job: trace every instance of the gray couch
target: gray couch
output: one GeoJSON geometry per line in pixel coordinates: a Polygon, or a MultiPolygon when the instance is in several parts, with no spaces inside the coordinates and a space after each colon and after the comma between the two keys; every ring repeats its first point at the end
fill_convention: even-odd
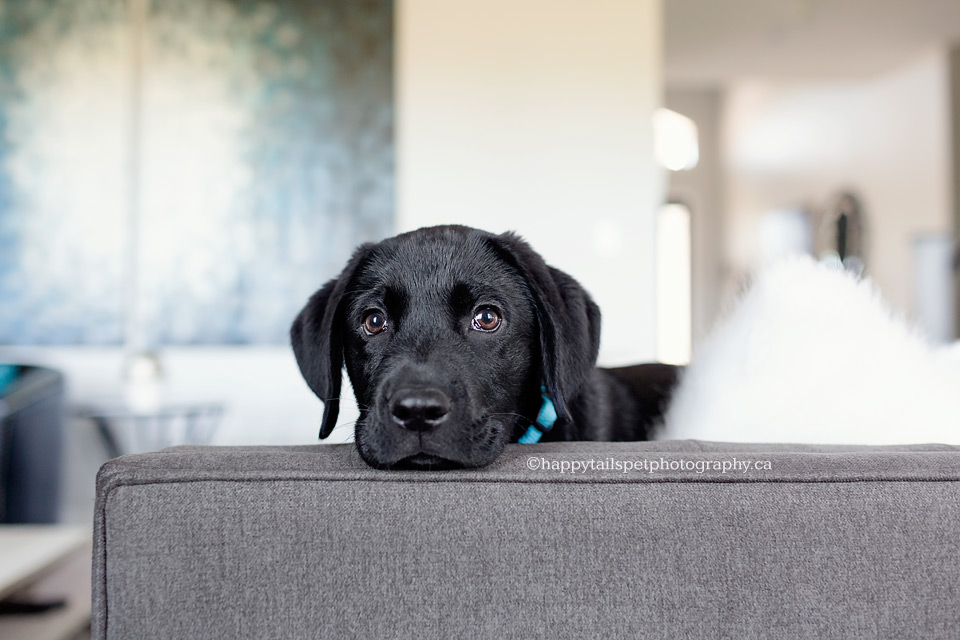
{"type": "Polygon", "coordinates": [[[494,466],[472,471],[386,472],[367,468],[351,446],[184,448],[114,459],[100,470],[95,525],[93,638],[105,639],[342,638],[960,638],[960,448],[948,446],[860,447],[728,444],[678,441],[642,443],[567,443],[511,446],[494,466]]]}

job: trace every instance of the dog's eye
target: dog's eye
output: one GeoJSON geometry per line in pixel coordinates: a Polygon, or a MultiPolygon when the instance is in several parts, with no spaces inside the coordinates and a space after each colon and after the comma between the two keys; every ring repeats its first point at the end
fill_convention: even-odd
{"type": "Polygon", "coordinates": [[[501,316],[495,309],[487,307],[478,310],[474,315],[472,325],[475,330],[488,332],[496,330],[501,325],[501,316]]]}
{"type": "Polygon", "coordinates": [[[383,332],[387,325],[385,316],[382,312],[376,311],[368,313],[363,322],[363,328],[367,335],[373,335],[383,332]]]}

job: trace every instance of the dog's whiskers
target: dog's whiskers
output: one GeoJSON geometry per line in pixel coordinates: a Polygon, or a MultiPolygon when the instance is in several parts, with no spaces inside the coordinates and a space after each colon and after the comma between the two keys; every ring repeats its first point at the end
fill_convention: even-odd
{"type": "Polygon", "coordinates": [[[492,450],[494,447],[494,442],[496,435],[501,427],[511,428],[511,424],[495,425],[493,429],[488,428],[484,428],[491,418],[503,416],[515,418],[514,424],[527,425],[534,425],[532,421],[521,414],[513,412],[497,412],[485,415],[483,418],[474,423],[475,429],[472,429],[465,435],[468,442],[475,445],[481,450],[485,452],[492,450]]]}
{"type": "Polygon", "coordinates": [[[339,423],[332,429],[328,438],[338,433],[342,434],[344,430],[348,430],[352,433],[342,442],[347,443],[355,442],[355,428],[359,420],[353,420],[339,423]]]}

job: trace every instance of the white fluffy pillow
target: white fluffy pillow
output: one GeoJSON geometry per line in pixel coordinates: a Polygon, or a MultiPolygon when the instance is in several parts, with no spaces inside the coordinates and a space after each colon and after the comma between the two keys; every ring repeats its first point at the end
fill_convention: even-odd
{"type": "Polygon", "coordinates": [[[690,364],[676,392],[659,437],[738,441],[894,444],[928,442],[960,443],[960,346],[934,348],[891,311],[868,280],[857,281],[853,276],[826,268],[811,259],[795,259],[763,271],[729,317],[721,322],[690,364]]]}

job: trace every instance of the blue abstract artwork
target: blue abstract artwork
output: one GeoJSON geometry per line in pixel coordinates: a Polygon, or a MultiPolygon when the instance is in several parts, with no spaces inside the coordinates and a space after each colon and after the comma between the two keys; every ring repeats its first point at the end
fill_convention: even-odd
{"type": "Polygon", "coordinates": [[[339,270],[356,244],[391,234],[394,220],[393,67],[393,5],[385,0],[0,0],[0,344],[61,345],[117,345],[130,342],[133,331],[142,346],[221,344],[276,344],[286,342],[289,324],[310,293],[339,270]]]}

